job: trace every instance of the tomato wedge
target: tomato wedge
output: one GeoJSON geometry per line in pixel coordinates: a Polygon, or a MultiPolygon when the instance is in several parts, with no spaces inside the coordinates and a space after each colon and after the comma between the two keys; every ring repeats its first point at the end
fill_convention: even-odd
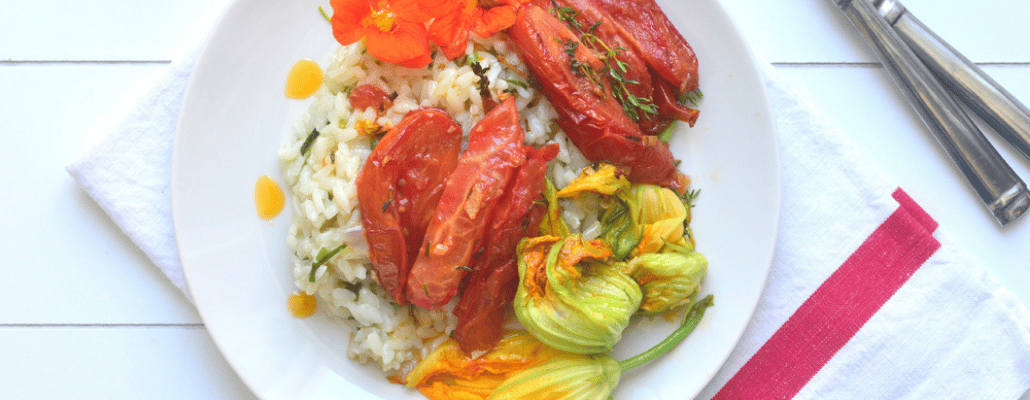
{"type": "Polygon", "coordinates": [[[677,186],[681,177],[676,170],[673,157],[667,146],[653,136],[647,135],[624,113],[620,105],[609,95],[599,93],[595,84],[587,77],[579,75],[570,68],[575,63],[592,66],[600,62],[562,22],[539,7],[529,4],[521,9],[515,24],[507,31],[513,43],[558,114],[557,123],[588,159],[594,162],[609,162],[630,168],[629,179],[635,182],[677,186]]]}
{"type": "Polygon", "coordinates": [[[548,162],[556,156],[559,150],[557,143],[538,149],[526,147],[527,162],[517,170],[507,190],[495,209],[490,226],[484,239],[483,254],[474,258],[468,286],[464,290],[454,313],[459,319],[453,336],[465,352],[491,349],[504,335],[504,319],[516,293],[519,279],[516,252],[517,245],[525,237],[536,236],[546,205],[538,202],[541,198],[546,184],[545,177],[548,162]]]}
{"type": "Polygon", "coordinates": [[[398,304],[408,304],[404,289],[408,275],[422,241],[432,213],[441,196],[448,177],[456,167],[461,145],[462,129],[444,112],[434,109],[418,109],[410,112],[382,138],[369,156],[356,181],[359,206],[370,257],[379,283],[398,304]]]}
{"type": "Polygon", "coordinates": [[[647,63],[650,68],[668,82],[681,94],[695,90],[699,87],[698,60],[693,49],[654,0],[591,0],[600,9],[606,11],[623,32],[623,36],[628,38],[631,46],[647,63]]]}
{"type": "Polygon", "coordinates": [[[491,212],[503,194],[513,173],[525,160],[523,145],[525,134],[520,124],[514,98],[509,98],[489,113],[471,130],[468,147],[459,159],[457,167],[448,179],[435,214],[429,224],[421,247],[407,282],[407,295],[414,305],[427,309],[435,309],[447,303],[457,292],[474,254],[480,247],[491,212]]]}

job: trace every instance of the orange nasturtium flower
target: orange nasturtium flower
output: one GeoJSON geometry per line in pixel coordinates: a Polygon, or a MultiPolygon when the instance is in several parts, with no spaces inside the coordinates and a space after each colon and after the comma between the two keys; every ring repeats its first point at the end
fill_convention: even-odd
{"type": "Polygon", "coordinates": [[[431,60],[430,51],[425,24],[430,18],[413,0],[331,0],[330,4],[334,10],[331,22],[334,36],[341,45],[348,45],[364,38],[366,48],[371,55],[383,61],[395,63],[412,68],[425,67],[431,60]]]}
{"type": "Polygon", "coordinates": [[[417,0],[422,8],[429,11],[435,19],[429,27],[429,39],[439,46],[448,59],[454,59],[465,53],[466,45],[470,31],[481,37],[486,38],[513,25],[519,8],[529,0],[417,0]],[[441,2],[447,6],[440,6],[441,2]]]}

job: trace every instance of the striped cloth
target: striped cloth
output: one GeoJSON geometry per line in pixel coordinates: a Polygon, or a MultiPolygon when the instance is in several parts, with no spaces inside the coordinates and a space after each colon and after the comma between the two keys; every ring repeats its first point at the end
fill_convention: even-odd
{"type": "Polygon", "coordinates": [[[937,224],[918,204],[869,163],[838,132],[789,90],[783,78],[767,66],[764,71],[780,134],[783,189],[779,233],[770,277],[758,308],[739,345],[698,399],[1017,399],[1030,387],[1030,316],[1025,307],[937,229],[937,224]]]}

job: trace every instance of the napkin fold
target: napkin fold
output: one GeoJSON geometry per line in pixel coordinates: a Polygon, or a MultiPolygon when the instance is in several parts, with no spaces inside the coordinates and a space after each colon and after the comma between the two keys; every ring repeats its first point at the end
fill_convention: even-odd
{"type": "MultiPolygon", "coordinates": [[[[1030,312],[938,229],[932,217],[865,159],[836,129],[790,89],[791,85],[767,63],[761,62],[780,137],[782,193],[779,233],[767,287],[741,342],[698,398],[708,399],[1016,399],[1030,386],[1030,312]]],[[[182,96],[207,29],[200,29],[163,75],[142,95],[131,97],[111,125],[100,128],[105,137],[67,165],[68,172],[186,297],[190,299],[176,245],[171,212],[170,174],[172,146],[182,96]]]]}

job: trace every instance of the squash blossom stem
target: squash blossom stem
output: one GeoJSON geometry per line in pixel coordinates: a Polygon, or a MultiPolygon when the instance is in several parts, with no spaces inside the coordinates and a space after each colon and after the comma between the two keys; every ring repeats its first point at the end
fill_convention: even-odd
{"type": "Polygon", "coordinates": [[[650,361],[664,354],[673,348],[680,342],[697,326],[704,315],[706,309],[714,304],[712,295],[709,295],[694,304],[685,316],[681,326],[663,340],[643,353],[620,362],[619,365],[622,371],[625,372],[650,361]]]}

